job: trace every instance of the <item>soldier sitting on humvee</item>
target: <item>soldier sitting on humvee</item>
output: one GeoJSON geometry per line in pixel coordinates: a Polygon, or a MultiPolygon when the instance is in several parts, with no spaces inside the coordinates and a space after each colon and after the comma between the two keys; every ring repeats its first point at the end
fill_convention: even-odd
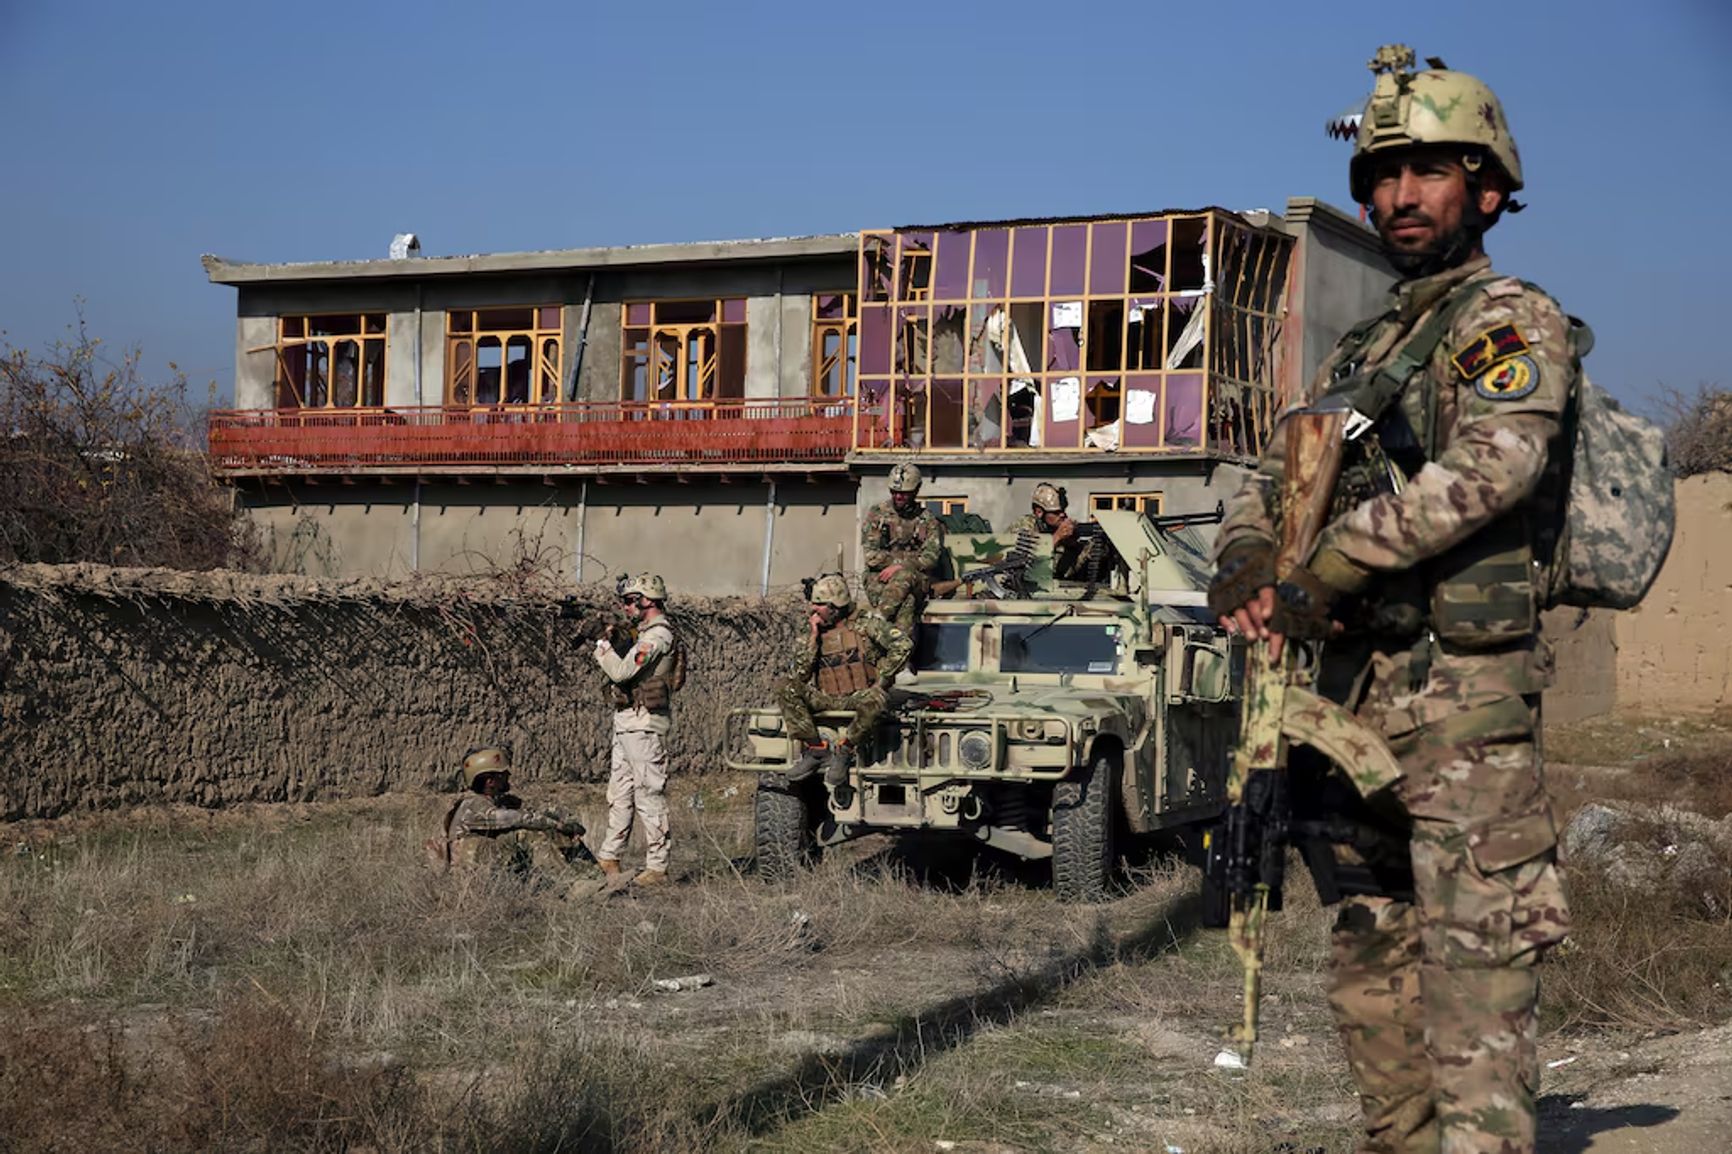
{"type": "Polygon", "coordinates": [[[606,881],[582,839],[585,827],[556,809],[527,810],[510,790],[510,767],[507,752],[495,746],[471,750],[464,759],[462,771],[467,792],[450,806],[443,823],[443,837],[428,840],[429,855],[438,865],[459,868],[496,864],[526,877],[533,871],[549,877],[575,876],[567,896],[587,896],[602,890],[606,881]]]}
{"type": "Polygon", "coordinates": [[[788,775],[790,781],[804,780],[824,764],[826,782],[834,789],[846,786],[858,743],[872,733],[887,704],[887,689],[912,652],[912,640],[875,611],[856,607],[844,576],[828,573],[815,581],[810,597],[809,627],[777,696],[789,739],[802,743],[802,754],[788,775]],[[854,715],[843,739],[831,748],[821,740],[814,713],[852,710],[854,715]]]}

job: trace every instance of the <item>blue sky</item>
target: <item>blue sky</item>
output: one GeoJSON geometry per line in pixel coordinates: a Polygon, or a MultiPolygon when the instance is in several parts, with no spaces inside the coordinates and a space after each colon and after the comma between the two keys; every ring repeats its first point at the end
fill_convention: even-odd
{"type": "Polygon", "coordinates": [[[1732,384],[1722,341],[1732,300],[1732,234],[1724,224],[1732,170],[1732,6],[1721,0],[1403,5],[1214,3],[755,3],[257,3],[0,0],[0,135],[8,161],[0,187],[0,328],[11,343],[35,347],[64,334],[80,296],[92,331],[114,345],[141,345],[150,368],[175,360],[199,383],[232,384],[234,292],[205,282],[199,253],[262,261],[382,257],[394,231],[418,231],[428,255],[842,231],[907,222],[1199,206],[1280,207],[1290,195],[1316,195],[1345,206],[1348,146],[1324,137],[1322,123],[1369,90],[1364,64],[1381,41],[1402,41],[1489,81],[1504,100],[1527,167],[1529,212],[1505,220],[1488,240],[1498,266],[1545,285],[1599,334],[1589,369],[1616,392],[1641,404],[1657,385],[1732,384]]]}

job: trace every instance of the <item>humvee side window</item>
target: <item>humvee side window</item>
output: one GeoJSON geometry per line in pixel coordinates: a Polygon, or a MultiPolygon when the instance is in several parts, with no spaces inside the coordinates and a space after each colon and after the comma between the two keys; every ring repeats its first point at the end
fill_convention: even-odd
{"type": "Polygon", "coordinates": [[[1039,623],[1002,625],[1000,672],[1114,674],[1120,670],[1119,625],[1073,624],[1044,625],[1039,623]]]}
{"type": "Polygon", "coordinates": [[[924,671],[954,672],[967,671],[969,667],[969,650],[971,625],[955,623],[938,624],[923,623],[918,630],[918,644],[913,668],[924,671]]]}

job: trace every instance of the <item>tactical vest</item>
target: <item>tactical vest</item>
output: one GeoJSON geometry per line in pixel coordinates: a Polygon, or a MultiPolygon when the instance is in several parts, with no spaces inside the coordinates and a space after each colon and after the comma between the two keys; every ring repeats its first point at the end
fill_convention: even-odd
{"type": "Polygon", "coordinates": [[[891,552],[899,559],[906,559],[916,554],[922,549],[937,524],[924,510],[911,517],[903,517],[892,508],[882,512],[878,519],[877,538],[877,548],[891,552]]]}
{"type": "Polygon", "coordinates": [[[816,671],[816,685],[821,692],[833,696],[844,696],[876,685],[878,678],[876,668],[867,655],[866,640],[848,621],[842,621],[820,635],[816,671]]]}
{"type": "MultiPolygon", "coordinates": [[[[629,682],[623,685],[613,684],[614,707],[619,710],[638,708],[653,712],[666,711],[671,707],[672,694],[684,686],[686,673],[686,662],[683,644],[675,636],[673,644],[629,682]]],[[[663,626],[671,633],[671,627],[663,626]]]]}
{"type": "MultiPolygon", "coordinates": [[[[1469,651],[1503,648],[1529,636],[1537,626],[1534,501],[1529,501],[1479,531],[1459,545],[1410,572],[1390,575],[1372,600],[1367,623],[1373,631],[1408,636],[1428,628],[1441,642],[1469,651]]],[[[1344,356],[1318,404],[1347,404],[1370,423],[1364,431],[1351,440],[1337,488],[1334,517],[1383,493],[1396,491],[1426,463],[1437,459],[1439,385],[1427,367],[1460,313],[1498,276],[1481,276],[1460,285],[1433,307],[1432,315],[1378,366],[1362,367],[1356,360],[1383,317],[1358,326],[1343,339],[1344,356]],[[1411,385],[1421,390],[1414,408],[1422,427],[1414,428],[1399,400],[1411,385]]],[[[1536,501],[1557,501],[1543,483],[1536,501]]]]}

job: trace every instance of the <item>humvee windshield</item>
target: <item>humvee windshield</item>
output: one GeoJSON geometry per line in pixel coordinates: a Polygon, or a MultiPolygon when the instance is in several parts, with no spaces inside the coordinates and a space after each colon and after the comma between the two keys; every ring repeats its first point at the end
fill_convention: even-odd
{"type": "Polygon", "coordinates": [[[971,626],[965,623],[923,623],[918,632],[918,645],[914,667],[926,671],[955,672],[967,671],[969,663],[969,649],[971,626]]]}
{"type": "Polygon", "coordinates": [[[1119,671],[1119,625],[1026,623],[1003,625],[1000,661],[1000,672],[1115,674],[1119,671]]]}

